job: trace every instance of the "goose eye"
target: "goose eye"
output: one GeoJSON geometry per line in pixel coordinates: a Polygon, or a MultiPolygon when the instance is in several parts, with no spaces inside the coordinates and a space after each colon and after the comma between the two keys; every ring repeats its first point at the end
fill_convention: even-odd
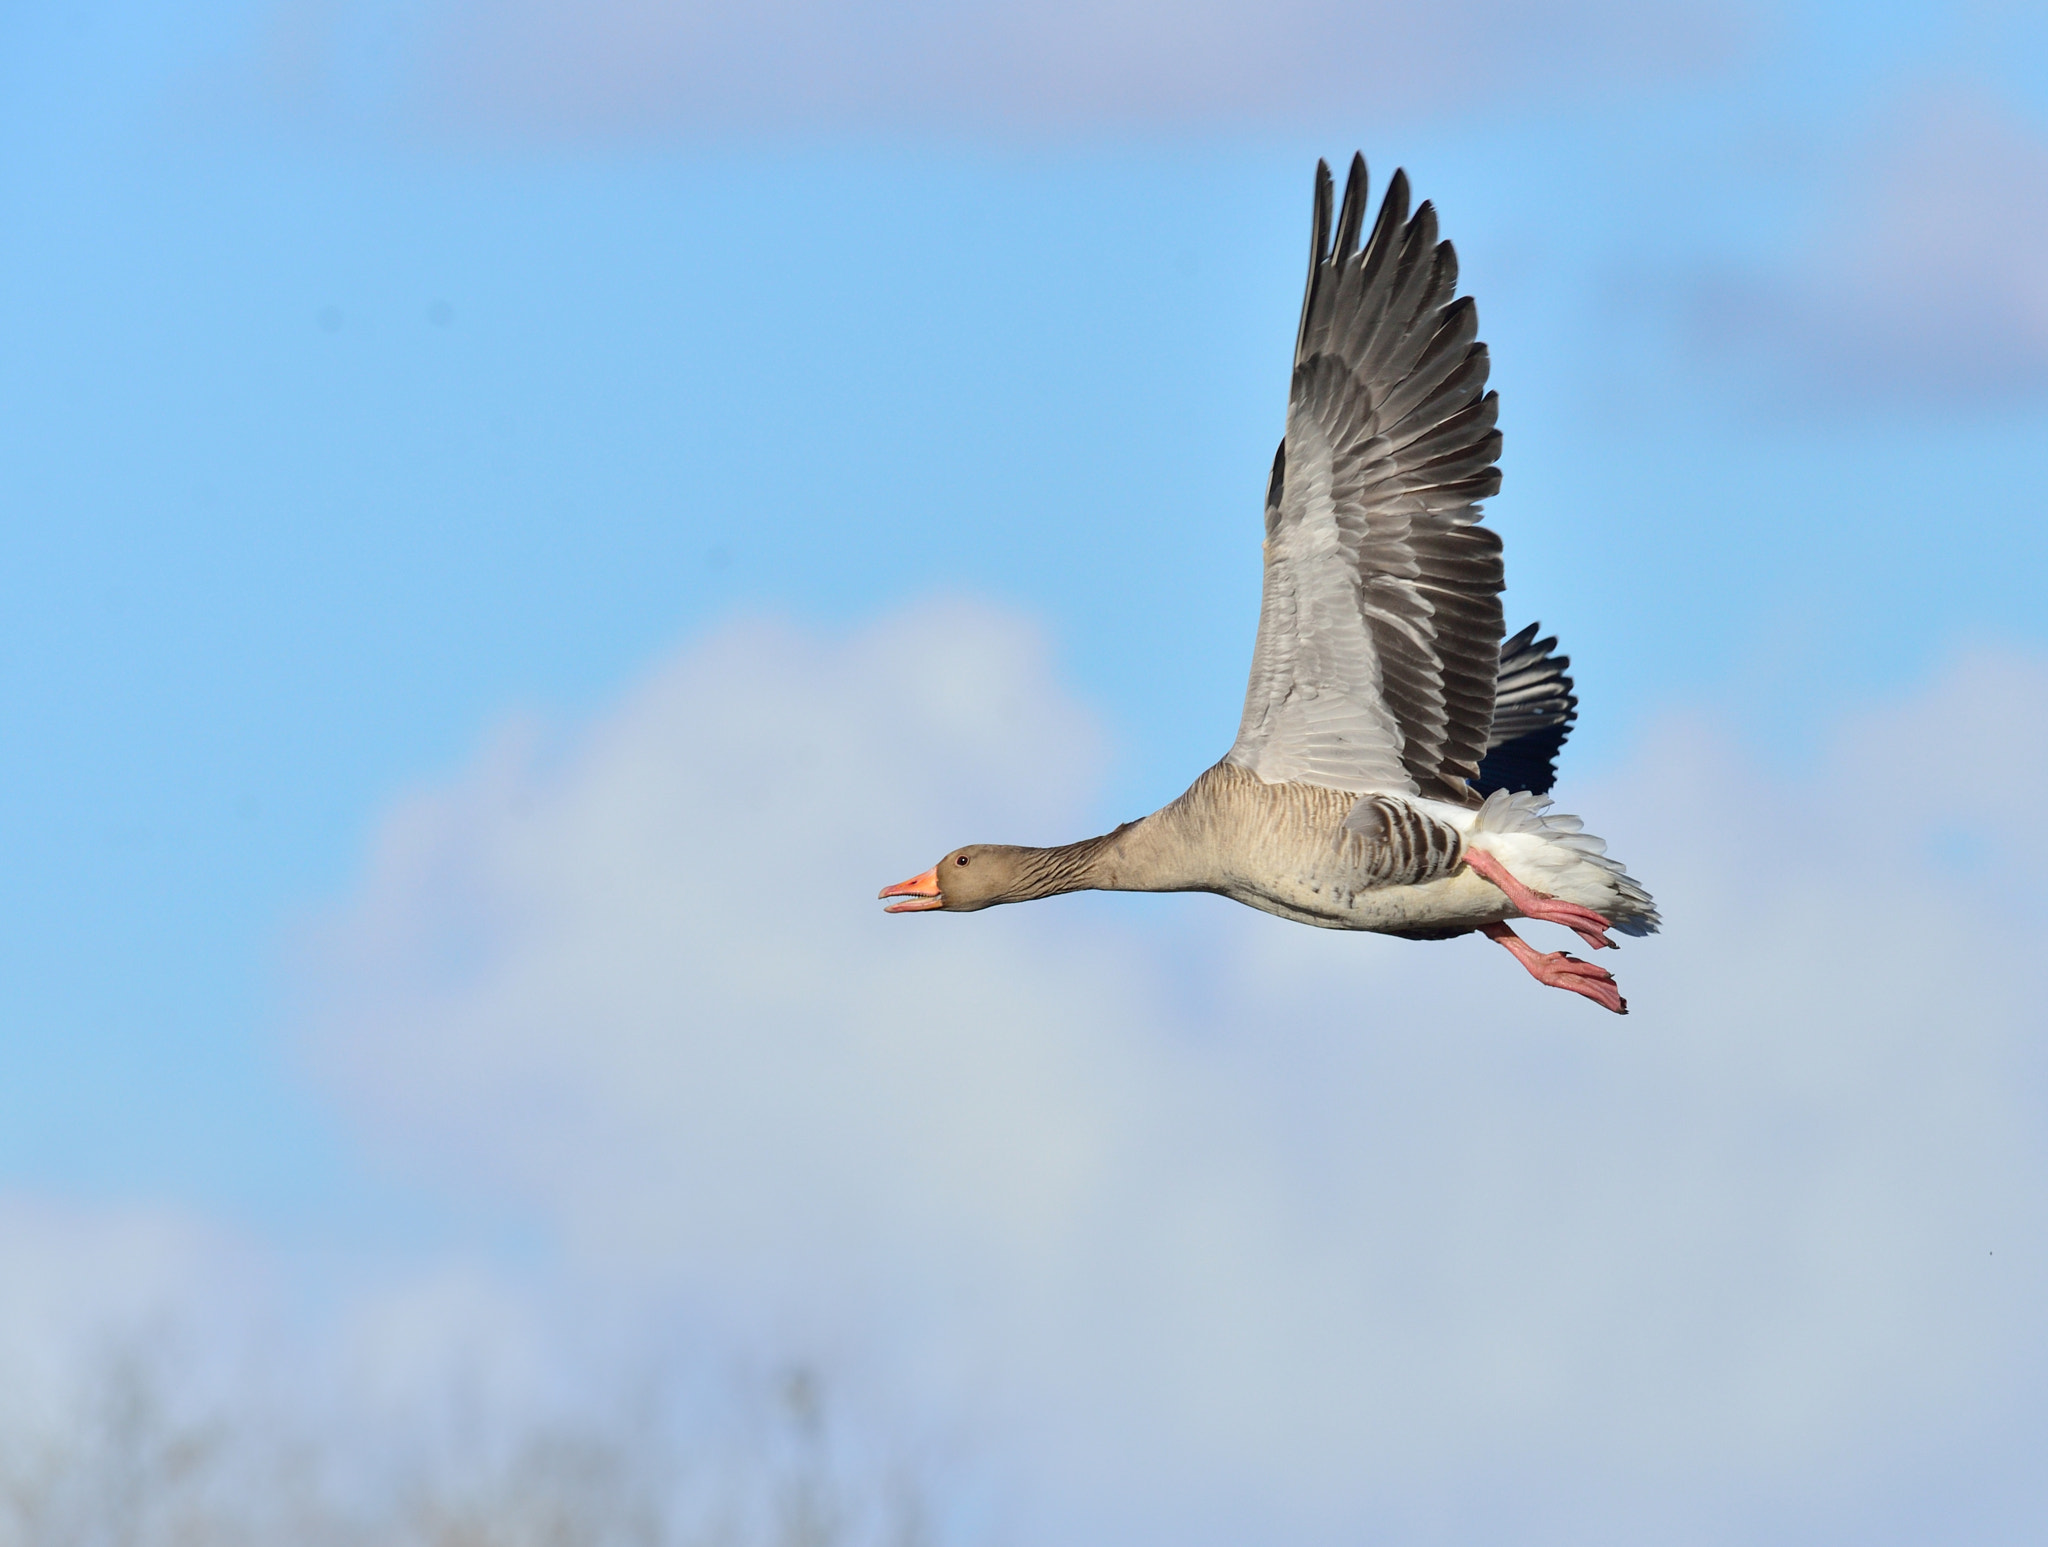
{"type": "Polygon", "coordinates": [[[969,864],[969,857],[964,855],[956,856],[956,865],[963,867],[969,864]]]}

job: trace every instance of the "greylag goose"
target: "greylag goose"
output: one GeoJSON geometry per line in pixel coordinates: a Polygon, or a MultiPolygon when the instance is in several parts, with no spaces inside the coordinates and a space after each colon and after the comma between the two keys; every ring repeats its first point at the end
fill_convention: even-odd
{"type": "Polygon", "coordinates": [[[1503,643],[1501,543],[1477,503],[1499,489],[1497,404],[1471,298],[1456,296],[1457,260],[1427,201],[1410,215],[1408,179],[1397,170],[1363,242],[1368,176],[1355,155],[1333,230],[1331,171],[1318,163],[1308,281],[1298,333],[1285,435],[1274,460],[1266,499],[1263,602],[1245,705],[1235,745],[1171,805],[1100,836],[1049,849],[978,843],[952,851],[927,872],[880,892],[892,912],[969,911],[1084,889],[1211,892],[1299,923],[1433,940],[1478,932],[1506,947],[1535,978],[1623,1014],[1628,1008],[1611,973],[1566,952],[1538,952],[1508,925],[1514,917],[1564,925],[1594,950],[1659,927],[1652,898],[1575,818],[1550,812],[1555,759],[1577,711],[1567,660],[1531,625],[1503,643]]]}

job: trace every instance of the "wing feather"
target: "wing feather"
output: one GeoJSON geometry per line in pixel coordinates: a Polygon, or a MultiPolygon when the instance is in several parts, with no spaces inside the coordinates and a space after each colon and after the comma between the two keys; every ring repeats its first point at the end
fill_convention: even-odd
{"type": "Polygon", "coordinates": [[[1366,234],[1367,180],[1363,160],[1354,156],[1341,205],[1332,216],[1334,187],[1327,165],[1318,164],[1309,275],[1298,334],[1287,430],[1268,483],[1265,594],[1243,720],[1229,758],[1271,782],[1295,780],[1351,791],[1383,790],[1469,803],[1491,726],[1501,638],[1499,539],[1481,520],[1477,503],[1499,489],[1497,397],[1485,388],[1489,362],[1472,301],[1455,295],[1459,265],[1428,201],[1409,214],[1409,180],[1397,170],[1366,234]]]}
{"type": "Polygon", "coordinates": [[[1536,638],[1541,625],[1532,623],[1501,645],[1494,707],[1488,744],[1476,786],[1483,796],[1499,789],[1546,795],[1554,784],[1556,758],[1577,716],[1577,700],[1568,657],[1556,653],[1556,637],[1536,638]]]}

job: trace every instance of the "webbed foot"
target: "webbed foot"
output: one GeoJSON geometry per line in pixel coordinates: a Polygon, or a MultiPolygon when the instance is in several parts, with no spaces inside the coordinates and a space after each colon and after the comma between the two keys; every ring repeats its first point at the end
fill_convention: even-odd
{"type": "Polygon", "coordinates": [[[1579,994],[1617,1014],[1628,1014],[1627,1005],[1612,974],[1605,969],[1562,952],[1542,953],[1519,938],[1506,923],[1497,923],[1481,927],[1484,934],[1509,950],[1539,982],[1579,994]]]}

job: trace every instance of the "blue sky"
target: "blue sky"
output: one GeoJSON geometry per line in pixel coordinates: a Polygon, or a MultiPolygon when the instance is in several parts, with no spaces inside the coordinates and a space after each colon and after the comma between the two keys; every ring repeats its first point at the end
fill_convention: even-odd
{"type": "MultiPolygon", "coordinates": [[[[554,1217],[515,1181],[444,1187],[433,1159],[394,1159],[307,1044],[323,922],[358,909],[395,810],[467,779],[520,724],[567,760],[670,660],[745,618],[829,639],[962,606],[1024,622],[1102,749],[1065,805],[1003,795],[990,809],[1096,828],[1166,801],[1228,743],[1256,619],[1259,496],[1282,414],[1314,159],[1364,148],[1378,179],[1404,164],[1458,246],[1502,396],[1510,623],[1539,616],[1574,656],[1585,707],[1568,759],[1573,782],[1623,782],[1679,724],[1711,726],[1760,781],[1885,770],[1827,761],[1846,721],[1890,713],[1967,660],[2039,661],[2048,650],[2038,464],[2048,425],[2048,25],[2034,6],[1495,7],[1294,7],[1275,27],[1320,62],[1308,102],[1264,56],[1156,7],[1045,12],[1043,59],[1021,7],[878,10],[872,49],[790,43],[869,34],[823,3],[783,7],[784,30],[673,20],[650,7],[17,6],[0,29],[0,990],[0,1183],[82,1208],[169,1204],[298,1251],[430,1256],[501,1208],[554,1217]],[[1061,49],[1100,67],[1059,96],[1061,49]]],[[[1140,898],[1099,904],[1116,928],[1178,929],[1189,910],[1140,898]]],[[[859,827],[822,788],[806,820],[859,827]]],[[[920,847],[874,883],[930,862],[920,847]]]]}

